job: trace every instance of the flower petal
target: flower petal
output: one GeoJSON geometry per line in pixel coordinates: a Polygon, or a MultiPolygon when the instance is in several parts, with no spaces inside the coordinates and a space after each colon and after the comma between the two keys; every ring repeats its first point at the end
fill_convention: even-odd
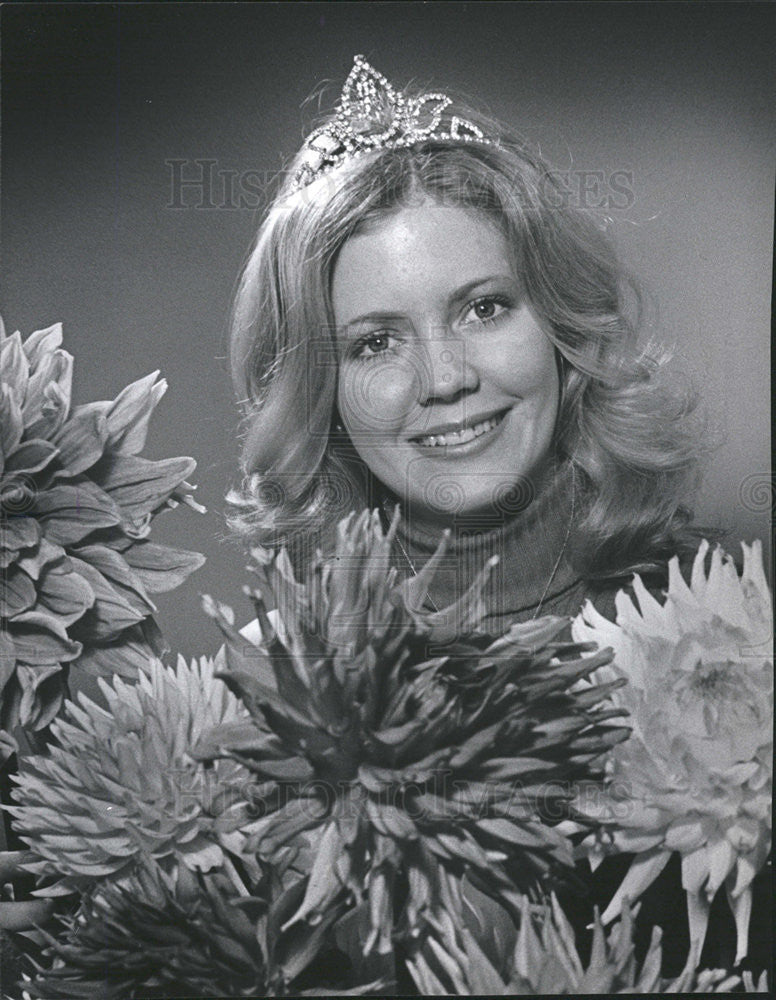
{"type": "Polygon", "coordinates": [[[698,894],[701,890],[709,876],[710,866],[708,851],[705,845],[682,857],[682,885],[689,893],[698,894]]]}
{"type": "Polygon", "coordinates": [[[22,346],[31,368],[36,369],[41,365],[45,356],[54,353],[57,348],[61,347],[63,336],[62,323],[56,323],[49,327],[35,331],[26,338],[22,346]]]}
{"type": "Polygon", "coordinates": [[[145,445],[150,418],[158,402],[166,392],[167,384],[165,379],[156,380],[160,374],[157,370],[125,387],[111,405],[108,414],[108,423],[111,449],[125,454],[137,454],[145,445]]]}
{"type": "Polygon", "coordinates": [[[20,331],[16,331],[13,335],[7,338],[0,346],[0,373],[2,377],[2,381],[8,388],[19,408],[21,407],[27,387],[29,372],[29,362],[23,350],[20,331]]]}
{"type": "Polygon", "coordinates": [[[731,870],[736,865],[736,855],[729,840],[723,837],[708,846],[708,855],[710,872],[708,882],[705,888],[706,895],[711,901],[719,888],[726,879],[731,870]]]}
{"type": "Polygon", "coordinates": [[[680,851],[685,852],[697,849],[705,842],[707,836],[702,819],[698,817],[689,817],[685,819],[674,820],[666,831],[664,841],[666,848],[671,851],[680,851]]]}
{"type": "Polygon", "coordinates": [[[82,623],[84,633],[91,640],[103,641],[117,638],[123,630],[140,621],[146,616],[147,611],[138,609],[133,602],[128,601],[117,588],[93,565],[75,556],[70,556],[74,570],[85,579],[94,594],[94,602],[87,616],[82,623]]]}
{"type": "Polygon", "coordinates": [[[710,903],[705,893],[687,891],[687,908],[691,947],[695,948],[696,954],[700,955],[706,935],[710,911],[710,903]]]}
{"type": "MultiPolygon", "coordinates": [[[[46,389],[54,384],[69,401],[71,391],[73,358],[67,351],[55,350],[46,355],[31,371],[22,408],[22,413],[28,437],[36,436],[34,429],[37,425],[51,395],[46,389]]],[[[27,343],[23,346],[26,350],[27,343]]]]}
{"type": "Polygon", "coordinates": [[[733,965],[738,965],[746,956],[748,952],[748,934],[753,900],[751,887],[746,888],[736,896],[732,893],[735,886],[731,878],[726,883],[727,898],[735,920],[737,938],[736,955],[733,965]]]}
{"type": "Polygon", "coordinates": [[[55,565],[45,566],[38,583],[38,597],[41,607],[55,616],[67,627],[76,622],[95,601],[95,594],[86,579],[73,569],[55,565]]]}
{"type": "Polygon", "coordinates": [[[21,440],[24,428],[21,412],[21,407],[10,385],[3,381],[0,387],[0,457],[4,457],[15,449],[21,440]]]}
{"type": "Polygon", "coordinates": [[[60,663],[41,665],[34,668],[22,665],[17,668],[17,676],[22,689],[22,696],[19,708],[19,721],[21,725],[32,730],[40,730],[47,726],[60,710],[64,696],[63,676],[60,663]]]}
{"type": "Polygon", "coordinates": [[[76,544],[98,528],[111,527],[121,523],[121,516],[118,507],[108,495],[92,482],[84,481],[75,484],[59,484],[36,496],[34,511],[39,518],[50,541],[65,546],[76,544]]]}
{"type": "Polygon", "coordinates": [[[311,870],[302,904],[289,920],[280,929],[284,932],[288,927],[302,919],[309,917],[322,908],[343,887],[335,872],[336,863],[341,860],[343,845],[336,821],[331,821],[325,828],[320,838],[318,849],[311,870]]]}
{"type": "MultiPolygon", "coordinates": [[[[56,563],[58,570],[67,571],[70,567],[64,550],[61,546],[55,545],[41,536],[34,551],[19,557],[16,564],[34,580],[38,580],[42,569],[56,563]]],[[[38,523],[31,518],[25,519],[32,523],[38,532],[38,523]]]]}
{"type": "Polygon", "coordinates": [[[155,461],[147,460],[134,455],[113,453],[107,456],[92,470],[92,474],[98,484],[120,508],[124,519],[136,520],[155,511],[196,467],[195,459],[184,457],[155,461]]]}
{"type": "Polygon", "coordinates": [[[625,877],[613,896],[601,917],[602,924],[607,924],[620,915],[625,898],[635,902],[661,872],[669,860],[672,853],[661,848],[655,848],[634,859],[625,877]]]}
{"type": "Polygon", "coordinates": [[[41,536],[40,527],[34,517],[23,515],[4,518],[3,527],[0,533],[0,549],[6,549],[14,552],[35,546],[41,536]]]}
{"type": "Polygon", "coordinates": [[[131,629],[127,629],[114,641],[100,644],[92,643],[85,647],[82,652],[74,662],[75,666],[97,677],[118,677],[130,680],[136,679],[148,666],[149,660],[154,656],[154,649],[131,629]]]}
{"type": "Polygon", "coordinates": [[[42,439],[33,438],[22,442],[11,453],[6,455],[5,464],[5,475],[20,474],[30,475],[41,472],[58,454],[58,448],[50,442],[42,439]]]}
{"type": "Polygon", "coordinates": [[[36,610],[24,612],[8,622],[8,632],[14,644],[16,655],[20,661],[32,665],[45,665],[55,661],[67,661],[75,659],[82,651],[81,643],[70,639],[62,625],[57,618],[36,610]]]}
{"type": "Polygon", "coordinates": [[[70,478],[87,471],[101,458],[105,450],[107,439],[107,425],[105,417],[100,413],[92,411],[85,412],[77,410],[54,437],[54,442],[60,450],[59,460],[62,467],[54,478],[70,478]]]}
{"type": "Polygon", "coordinates": [[[70,550],[73,555],[95,567],[105,578],[124,595],[125,599],[143,615],[156,612],[156,607],[147,594],[141,580],[128,563],[125,556],[106,546],[97,544],[91,544],[70,550]]]}
{"type": "Polygon", "coordinates": [[[27,574],[14,565],[9,572],[4,573],[0,585],[0,615],[4,618],[9,618],[34,606],[37,599],[37,592],[34,582],[27,574]]]}
{"type": "Polygon", "coordinates": [[[128,549],[124,556],[127,563],[150,592],[164,592],[179,586],[185,579],[205,562],[205,557],[199,553],[144,541],[140,541],[128,549]]]}

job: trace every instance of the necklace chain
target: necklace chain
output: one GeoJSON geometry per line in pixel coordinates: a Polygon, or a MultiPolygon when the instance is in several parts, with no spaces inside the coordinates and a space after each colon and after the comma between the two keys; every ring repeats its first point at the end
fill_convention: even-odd
{"type": "MultiPolygon", "coordinates": [[[[571,463],[571,473],[572,477],[571,490],[571,507],[562,545],[544,589],[531,619],[536,619],[539,615],[550,588],[559,568],[567,547],[575,514],[576,475],[573,463],[571,463]]],[[[395,539],[401,553],[413,575],[417,575],[414,563],[397,533],[395,539]]],[[[440,611],[428,592],[426,597],[436,613],[440,611]]],[[[385,499],[382,504],[385,512],[385,499]]]]}
{"type": "MultiPolygon", "coordinates": [[[[401,541],[397,532],[395,539],[403,556],[409,567],[413,575],[418,576],[413,562],[401,541]]],[[[432,606],[434,611],[438,613],[439,609],[431,597],[430,593],[427,590],[427,599],[432,606]]]]}
{"type": "Polygon", "coordinates": [[[571,484],[571,507],[565,533],[563,542],[561,548],[546,585],[532,617],[532,620],[538,617],[561,562],[565,553],[575,515],[575,488],[576,484],[575,467],[571,462],[572,483],[571,484]]]}

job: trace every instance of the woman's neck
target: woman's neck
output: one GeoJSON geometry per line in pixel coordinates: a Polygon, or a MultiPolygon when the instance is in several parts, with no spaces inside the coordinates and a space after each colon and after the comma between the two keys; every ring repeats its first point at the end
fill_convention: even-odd
{"type": "Polygon", "coordinates": [[[403,533],[436,548],[447,529],[453,539],[502,531],[510,525],[517,526],[521,520],[525,523],[539,512],[543,503],[564,475],[569,473],[568,467],[551,458],[529,476],[520,477],[512,487],[500,491],[493,503],[474,510],[462,512],[454,509],[455,497],[451,497],[450,509],[435,510],[405,502],[385,487],[378,487],[379,504],[385,513],[392,514],[397,504],[400,508],[403,533]]]}
{"type": "MultiPolygon", "coordinates": [[[[497,554],[500,560],[491,572],[485,595],[489,614],[503,616],[535,609],[538,615],[545,602],[579,580],[569,558],[573,525],[579,512],[575,473],[570,464],[554,468],[554,474],[529,501],[517,497],[511,510],[507,505],[489,519],[459,516],[455,519],[446,550],[431,587],[431,605],[441,609],[459,599],[490,557],[497,554]]],[[[416,573],[425,563],[441,541],[443,529],[440,524],[413,518],[410,511],[399,523],[393,557],[399,571],[416,573]]]]}

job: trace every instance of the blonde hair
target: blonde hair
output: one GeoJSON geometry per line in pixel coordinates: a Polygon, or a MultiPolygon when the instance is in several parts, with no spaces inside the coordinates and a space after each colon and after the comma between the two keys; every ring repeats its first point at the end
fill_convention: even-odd
{"type": "Polygon", "coordinates": [[[288,543],[316,534],[348,509],[374,504],[370,474],[336,426],[337,369],[330,283],[339,250],[351,235],[420,197],[482,213],[498,224],[513,249],[526,296],[558,353],[562,393],[554,441],[558,459],[575,463],[585,504],[574,533],[574,557],[586,577],[655,567],[691,537],[685,499],[697,483],[702,439],[691,417],[697,403],[691,388],[668,377],[669,353],[658,346],[637,347],[640,301],[635,285],[623,273],[594,215],[569,205],[552,171],[517,134],[459,103],[447,110],[477,124],[497,145],[432,139],[411,148],[371,151],[354,157],[295,194],[289,181],[301,161],[301,152],[268,212],[243,271],[233,308],[231,362],[234,385],[245,409],[242,431],[242,484],[228,493],[230,528],[256,543],[288,543]]]}

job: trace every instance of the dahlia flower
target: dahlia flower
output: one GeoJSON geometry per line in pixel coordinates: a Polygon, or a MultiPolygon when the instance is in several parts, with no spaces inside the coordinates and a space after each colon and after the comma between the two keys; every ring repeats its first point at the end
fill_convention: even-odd
{"type": "Polygon", "coordinates": [[[598,681],[627,678],[628,684],[611,692],[611,702],[631,713],[632,737],[612,750],[607,766],[609,778],[606,792],[580,790],[577,805],[581,815],[601,821],[604,828],[584,842],[594,863],[606,852],[636,852],[635,860],[602,917],[605,924],[619,913],[624,898],[636,899],[657,876],[674,850],[682,855],[682,884],[686,891],[691,939],[699,951],[705,936],[711,902],[723,883],[737,924],[737,963],[747,954],[752,882],[770,850],[773,704],[771,599],[763,570],[760,542],[743,546],[744,564],[740,579],[732,559],[717,548],[711,555],[708,574],[704,567],[709,545],[704,541],[695,558],[689,585],[683,579],[676,557],[669,563],[669,585],[664,605],[650,595],[637,575],[633,584],[639,607],[624,593],[617,594],[617,624],[607,621],[588,602],[572,626],[572,635],[579,641],[592,641],[614,650],[614,661],[595,676],[598,681]]]}
{"type": "Polygon", "coordinates": [[[637,965],[633,937],[635,914],[625,902],[619,921],[605,934],[599,915],[595,914],[591,955],[586,969],[579,956],[572,928],[553,893],[549,902],[534,904],[524,897],[518,929],[501,920],[499,934],[487,933],[470,919],[467,926],[461,888],[454,880],[448,880],[448,908],[434,923],[434,931],[406,964],[422,995],[557,995],[645,993],[728,993],[740,984],[741,979],[722,970],[694,971],[694,953],[680,976],[672,980],[660,978],[662,952],[660,928],[654,928],[644,961],[637,965]]]}
{"type": "Polygon", "coordinates": [[[97,996],[106,1000],[184,996],[190,998],[308,995],[385,995],[390,985],[384,980],[361,982],[354,988],[347,987],[347,969],[337,968],[328,984],[314,962],[326,938],[329,922],[322,922],[312,931],[280,933],[277,927],[299,899],[298,887],[281,888],[271,870],[262,871],[249,894],[246,888],[238,892],[235,881],[221,871],[204,874],[183,869],[177,879],[170,878],[157,866],[146,862],[139,864],[124,884],[103,885],[98,893],[84,895],[77,913],[61,917],[58,933],[39,932],[43,953],[35,977],[24,985],[29,996],[45,1000],[97,996]],[[318,987],[304,990],[301,975],[318,987]]]}
{"type": "Polygon", "coordinates": [[[37,893],[51,895],[93,888],[97,880],[121,881],[130,874],[138,860],[148,856],[170,873],[184,867],[205,872],[226,864],[215,827],[218,816],[247,774],[232,761],[222,761],[209,771],[190,757],[190,750],[204,732],[215,724],[238,721],[245,711],[213,672],[213,663],[206,658],[188,664],[179,656],[175,670],[153,659],[133,686],[116,677],[111,685],[99,679],[107,704],[106,710],[79,693],[79,705],[67,703],[67,718],[56,719],[51,728],[56,741],[46,755],[22,757],[12,796],[17,805],[4,807],[15,817],[14,828],[39,859],[24,867],[39,876],[53,877],[58,881],[37,893]]]}
{"type": "Polygon", "coordinates": [[[155,372],[126,387],[115,399],[71,407],[72,356],[60,348],[62,332],[60,324],[32,333],[23,343],[19,331],[8,338],[0,326],[0,563],[4,582],[0,597],[0,758],[17,750],[13,729],[20,724],[29,731],[43,730],[61,708],[69,665],[76,665],[100,673],[120,672],[133,677],[150,654],[162,652],[161,638],[152,616],[156,609],[148,593],[174,588],[204,561],[202,555],[149,542],[150,521],[161,510],[183,502],[202,512],[190,495],[192,487],[186,480],[197,464],[190,457],[151,461],[138,456],[144,446],[149,420],[167,385],[155,372]]]}
{"type": "MultiPolygon", "coordinates": [[[[143,998],[238,996],[265,995],[267,972],[265,956],[256,938],[254,914],[234,905],[236,894],[231,881],[221,873],[172,880],[153,865],[139,865],[123,885],[104,885],[98,894],[85,894],[76,913],[61,917],[55,934],[42,930],[43,955],[33,979],[23,984],[28,996],[53,1000],[58,998],[97,997],[112,1000],[143,998]]],[[[252,909],[261,911],[261,900],[254,900],[252,909]]]]}
{"type": "Polygon", "coordinates": [[[457,604],[432,615],[420,610],[445,542],[418,575],[400,584],[389,557],[399,513],[385,535],[376,510],[340,521],[335,555],[327,561],[319,552],[300,583],[285,554],[253,549],[262,588],[278,607],[278,629],[268,619],[260,590],[251,591],[264,638],[255,646],[234,630],[232,613],[208,599],[207,606],[226,636],[226,669],[221,676],[247,707],[251,718],[207,733],[197,752],[205,759],[228,755],[251,770],[260,782],[250,803],[235,812],[233,823],[245,834],[244,850],[270,862],[294,849],[306,886],[303,900],[285,926],[302,921],[313,926],[345,898],[366,914],[358,951],[389,955],[395,938],[420,934],[427,914],[440,907],[442,872],[468,873],[472,883],[513,909],[520,903],[517,888],[536,885],[574,861],[570,844],[558,829],[572,780],[597,774],[595,759],[627,732],[609,721],[621,712],[599,706],[606,688],[574,695],[569,686],[608,660],[608,654],[580,657],[581,647],[556,641],[566,621],[554,617],[514,627],[496,641],[474,630],[484,611],[481,595],[487,568],[457,604]],[[469,633],[455,640],[450,621],[469,633]]]}

